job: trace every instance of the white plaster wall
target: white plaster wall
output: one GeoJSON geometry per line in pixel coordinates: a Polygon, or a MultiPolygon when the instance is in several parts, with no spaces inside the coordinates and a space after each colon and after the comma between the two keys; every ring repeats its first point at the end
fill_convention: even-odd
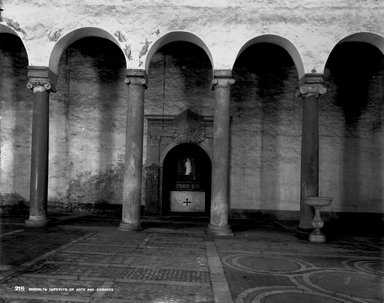
{"type": "Polygon", "coordinates": [[[384,36],[384,2],[375,0],[326,0],[322,1],[308,0],[299,1],[293,0],[280,0],[276,1],[262,0],[224,0],[218,1],[208,0],[199,0],[179,1],[175,0],[149,1],[134,0],[130,1],[118,0],[105,1],[97,0],[78,1],[74,0],[61,1],[25,0],[8,0],[3,3],[4,11],[2,24],[12,27],[19,35],[25,44],[31,65],[48,66],[51,53],[57,41],[71,31],[84,27],[95,27],[107,31],[123,49],[127,60],[127,68],[143,68],[148,50],[163,35],[172,31],[187,31],[195,34],[204,42],[212,55],[214,69],[231,69],[239,51],[247,41],[264,34],[274,34],[288,39],[298,50],[306,72],[310,72],[314,69],[322,73],[328,56],[334,46],[343,38],[357,32],[371,32],[384,36]]]}

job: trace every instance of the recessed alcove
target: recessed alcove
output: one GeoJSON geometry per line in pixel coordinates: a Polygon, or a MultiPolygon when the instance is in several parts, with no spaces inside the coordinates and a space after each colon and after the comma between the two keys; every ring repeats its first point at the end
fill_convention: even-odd
{"type": "Polygon", "coordinates": [[[190,143],[186,143],[174,146],[167,154],[164,160],[163,167],[162,190],[163,194],[162,205],[162,214],[181,214],[185,215],[196,214],[203,215],[209,213],[211,185],[211,162],[206,152],[201,147],[196,144],[190,143]]]}

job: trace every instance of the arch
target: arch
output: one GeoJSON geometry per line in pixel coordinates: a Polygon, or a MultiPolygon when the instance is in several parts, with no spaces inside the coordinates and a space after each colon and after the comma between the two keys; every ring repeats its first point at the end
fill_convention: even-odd
{"type": "MultiPolygon", "coordinates": [[[[162,168],[164,163],[164,161],[169,152],[175,148],[177,146],[181,144],[185,144],[186,143],[181,143],[173,142],[167,146],[163,151],[160,156],[159,166],[162,168]]],[[[208,146],[203,142],[197,145],[198,146],[202,149],[203,149],[206,154],[212,163],[212,159],[210,150],[208,146]]]]}
{"type": "Polygon", "coordinates": [[[20,37],[17,33],[17,32],[13,30],[13,29],[8,26],[1,24],[0,25],[0,34],[2,33],[11,34],[18,37],[20,40],[22,44],[27,57],[27,61],[29,66],[29,56],[26,48],[24,44],[24,43],[20,37]]]}
{"type": "Polygon", "coordinates": [[[163,215],[182,212],[189,215],[198,214],[204,214],[208,216],[210,209],[212,161],[209,155],[201,145],[188,142],[176,144],[168,151],[163,160],[163,166],[161,169],[161,191],[160,208],[163,215]],[[183,198],[187,197],[197,202],[193,209],[185,211],[184,207],[180,208],[180,194],[183,198]]]}
{"type": "Polygon", "coordinates": [[[360,33],[355,33],[347,36],[343,38],[336,43],[336,44],[328,54],[327,59],[323,67],[323,71],[325,68],[329,60],[331,54],[337,45],[348,42],[361,42],[370,44],[374,46],[380,50],[383,54],[384,56],[384,37],[378,34],[370,32],[358,32],[360,33]]]}
{"type": "Polygon", "coordinates": [[[146,57],[145,64],[145,69],[148,74],[148,72],[150,63],[153,55],[163,46],[172,42],[180,41],[189,42],[194,44],[198,46],[204,50],[210,60],[212,68],[213,73],[214,68],[212,55],[207,46],[198,36],[190,32],[184,31],[173,31],[164,35],[157,40],[156,41],[149,50],[146,57]]]}
{"type": "Polygon", "coordinates": [[[0,33],[7,33],[12,34],[18,36],[18,34],[11,28],[10,27],[3,24],[0,24],[0,33]]]}
{"type": "Polygon", "coordinates": [[[300,79],[304,76],[305,72],[304,66],[300,55],[296,47],[288,40],[280,36],[272,34],[266,34],[254,38],[245,43],[241,48],[236,57],[235,61],[232,66],[232,70],[236,62],[240,55],[249,47],[257,43],[271,43],[279,46],[285,49],[291,57],[295,65],[296,69],[298,73],[298,78],[300,79]]]}
{"type": "Polygon", "coordinates": [[[113,35],[106,31],[102,29],[93,27],[86,27],[82,28],[76,29],[68,33],[59,40],[54,46],[50,56],[49,65],[50,69],[56,74],[57,74],[60,57],[67,47],[76,41],[86,37],[98,37],[106,39],[112,42],[117,45],[122,52],[125,58],[126,58],[124,53],[120,46],[120,45],[113,35]]]}

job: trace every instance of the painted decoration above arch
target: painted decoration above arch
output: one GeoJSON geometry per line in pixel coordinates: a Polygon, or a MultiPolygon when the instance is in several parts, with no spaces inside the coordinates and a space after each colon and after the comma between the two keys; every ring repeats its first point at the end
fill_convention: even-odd
{"type": "Polygon", "coordinates": [[[71,31],[62,36],[56,43],[51,53],[49,63],[49,67],[53,72],[57,74],[58,67],[61,55],[64,52],[66,48],[76,41],[88,37],[97,37],[106,39],[112,42],[117,45],[122,52],[125,58],[127,58],[126,54],[122,49],[119,43],[113,35],[105,30],[100,28],[92,27],[82,27],[84,28],[79,28],[71,31]]]}
{"type": "Polygon", "coordinates": [[[305,72],[305,68],[300,55],[297,49],[292,42],[280,36],[272,34],[265,34],[256,37],[250,40],[243,45],[239,51],[232,66],[232,70],[240,55],[249,47],[255,44],[260,43],[269,43],[277,45],[285,49],[288,53],[292,59],[295,65],[298,75],[299,80],[304,76],[305,72]]]}
{"type": "Polygon", "coordinates": [[[189,42],[194,44],[198,46],[204,50],[210,60],[212,68],[213,73],[214,68],[212,55],[206,44],[196,35],[190,32],[184,31],[173,31],[165,34],[155,41],[153,45],[149,49],[146,55],[145,62],[145,69],[148,73],[150,63],[153,55],[163,46],[170,43],[178,41],[185,42],[189,42]]]}
{"type": "Polygon", "coordinates": [[[328,62],[330,55],[337,45],[340,45],[341,43],[352,42],[358,42],[367,43],[372,45],[378,48],[383,54],[384,56],[384,37],[378,34],[370,32],[357,32],[359,33],[354,33],[344,37],[344,38],[340,39],[328,53],[327,59],[324,64],[323,69],[324,70],[328,62]]]}

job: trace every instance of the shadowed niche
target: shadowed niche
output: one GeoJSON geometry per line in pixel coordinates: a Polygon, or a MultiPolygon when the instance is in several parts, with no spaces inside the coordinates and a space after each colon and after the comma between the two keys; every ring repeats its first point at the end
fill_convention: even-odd
{"type": "MultiPolygon", "coordinates": [[[[372,104],[372,95],[374,88],[378,89],[380,85],[377,81],[384,76],[384,59],[383,55],[376,47],[366,43],[354,42],[347,42],[339,44],[335,47],[330,56],[327,63],[324,75],[328,85],[329,98],[334,99],[335,104],[342,109],[347,127],[355,127],[362,114],[371,108],[381,106],[378,104],[372,104]]],[[[381,103],[383,100],[376,100],[381,103]]],[[[379,127],[381,123],[376,123],[379,127]]]]}
{"type": "Polygon", "coordinates": [[[205,192],[205,206],[202,212],[208,215],[210,207],[211,177],[211,162],[205,151],[197,145],[192,143],[185,143],[176,146],[168,153],[164,160],[163,169],[163,214],[170,213],[172,210],[170,204],[170,191],[183,192],[205,192]]]}

